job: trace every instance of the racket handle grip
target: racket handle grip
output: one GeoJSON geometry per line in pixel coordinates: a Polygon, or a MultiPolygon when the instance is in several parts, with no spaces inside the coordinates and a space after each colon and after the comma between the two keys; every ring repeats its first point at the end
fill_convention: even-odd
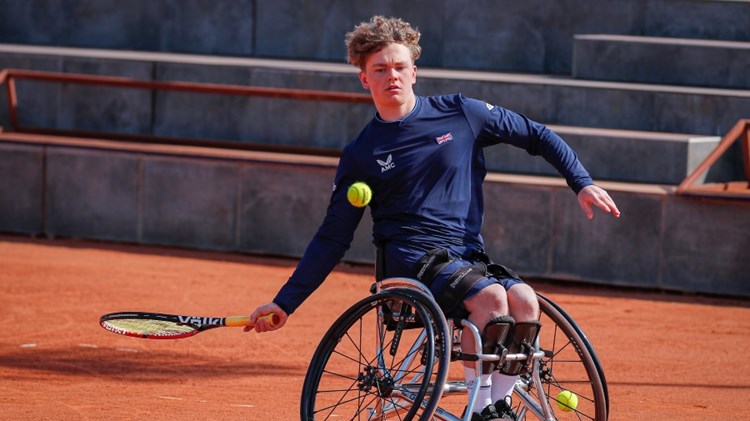
{"type": "MultiPolygon", "coordinates": [[[[250,318],[247,316],[233,316],[225,318],[225,325],[228,327],[237,327],[254,326],[254,324],[250,323],[250,318]]],[[[269,321],[272,326],[274,326],[278,324],[280,320],[276,314],[267,314],[269,315],[259,316],[258,320],[264,319],[269,321]]]]}

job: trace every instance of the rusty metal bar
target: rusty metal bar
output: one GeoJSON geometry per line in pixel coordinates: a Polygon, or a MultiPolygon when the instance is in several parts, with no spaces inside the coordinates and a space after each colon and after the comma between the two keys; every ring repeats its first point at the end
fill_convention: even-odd
{"type": "Polygon", "coordinates": [[[18,117],[17,106],[18,100],[16,86],[14,79],[10,76],[7,81],[7,91],[9,107],[9,116],[12,128],[15,130],[19,127],[18,121],[18,117]]]}
{"type": "Polygon", "coordinates": [[[39,128],[27,129],[21,128],[18,133],[93,139],[102,139],[135,143],[143,143],[147,144],[156,143],[171,145],[206,147],[235,150],[311,155],[331,157],[339,157],[342,152],[338,149],[298,146],[266,144],[221,140],[217,139],[171,137],[146,134],[134,134],[109,132],[105,133],[93,131],[47,128],[39,128]]]}
{"type": "Polygon", "coordinates": [[[8,104],[9,116],[11,124],[14,130],[18,130],[17,102],[17,95],[16,86],[12,77],[11,76],[10,71],[6,69],[0,72],[0,85],[7,83],[7,89],[6,91],[8,100],[8,104]]]}
{"type": "MultiPolygon", "coordinates": [[[[746,119],[740,119],[733,127],[722,139],[719,144],[699,166],[677,187],[677,194],[684,194],[696,189],[694,185],[698,178],[704,174],[734,143],[738,138],[742,137],[744,173],[748,181],[750,181],[750,120],[746,119]]],[[[750,189],[746,192],[750,195],[750,189]]]]}
{"type": "Polygon", "coordinates": [[[115,86],[127,88],[158,90],[195,92],[213,94],[268,97],[307,100],[316,100],[355,103],[372,103],[372,97],[367,94],[340,92],[250,86],[174,81],[145,81],[122,77],[61,73],[12,69],[7,69],[9,79],[20,79],[53,82],[115,86]]]}
{"type": "Polygon", "coordinates": [[[749,120],[745,128],[744,137],[742,141],[742,150],[744,170],[745,175],[746,179],[750,182],[750,122],[749,120]]]}
{"type": "MultiPolygon", "coordinates": [[[[4,69],[0,72],[0,85],[2,85],[6,83],[8,78],[8,71],[4,69]]],[[[10,96],[10,92],[9,87],[6,91],[8,97],[9,103],[9,113],[13,112],[14,108],[11,103],[10,96]]],[[[0,132],[4,130],[3,129],[1,125],[0,128],[0,132]]]]}

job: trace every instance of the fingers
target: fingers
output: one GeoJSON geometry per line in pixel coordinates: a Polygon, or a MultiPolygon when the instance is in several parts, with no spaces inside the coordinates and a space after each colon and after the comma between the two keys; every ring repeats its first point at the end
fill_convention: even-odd
{"type": "Polygon", "coordinates": [[[616,218],[620,218],[620,212],[613,200],[606,191],[594,185],[587,186],[579,192],[578,197],[579,204],[588,219],[593,219],[594,213],[592,206],[595,206],[603,211],[611,214],[616,218]]]}
{"type": "Polygon", "coordinates": [[[580,199],[580,196],[579,199],[579,204],[585,215],[589,220],[593,219],[593,211],[590,204],[589,203],[585,201],[580,199]]]}
{"type": "Polygon", "coordinates": [[[616,205],[614,201],[609,195],[606,191],[602,190],[604,194],[603,203],[603,208],[601,205],[600,207],[610,213],[616,218],[620,218],[620,212],[616,205]]]}

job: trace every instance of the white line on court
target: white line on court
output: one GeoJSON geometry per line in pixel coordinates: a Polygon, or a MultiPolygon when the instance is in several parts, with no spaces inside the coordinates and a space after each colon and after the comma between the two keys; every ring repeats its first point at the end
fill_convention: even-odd
{"type": "Polygon", "coordinates": [[[166,396],[156,395],[157,398],[169,400],[183,400],[183,398],[178,397],[166,396]]]}

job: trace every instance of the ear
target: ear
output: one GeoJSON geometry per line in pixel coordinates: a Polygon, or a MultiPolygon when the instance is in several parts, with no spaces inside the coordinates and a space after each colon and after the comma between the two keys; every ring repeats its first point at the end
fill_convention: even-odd
{"type": "Polygon", "coordinates": [[[367,82],[367,78],[366,74],[362,71],[361,70],[358,74],[361,84],[364,89],[369,90],[369,83],[367,82]]]}

